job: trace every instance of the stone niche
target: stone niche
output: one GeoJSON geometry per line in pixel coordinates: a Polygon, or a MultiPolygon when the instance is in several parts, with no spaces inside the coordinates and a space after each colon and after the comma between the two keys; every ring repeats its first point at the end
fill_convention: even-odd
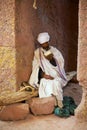
{"type": "Polygon", "coordinates": [[[0,31],[1,35],[0,40],[0,60],[1,58],[0,65],[0,73],[1,71],[0,80],[0,91],[2,91],[5,89],[18,90],[20,86],[23,81],[28,81],[29,77],[31,73],[33,55],[34,51],[34,49],[38,47],[38,44],[36,40],[38,33],[46,31],[50,34],[51,37],[50,44],[58,48],[62,53],[64,57],[65,61],[65,70],[68,71],[77,70],[77,56],[78,36],[78,0],[48,0],[37,0],[37,10],[34,9],[32,5],[33,5],[33,0],[8,0],[8,2],[5,1],[7,0],[1,0],[0,3],[0,9],[1,7],[0,14],[0,31]]]}
{"type": "Polygon", "coordinates": [[[46,31],[50,34],[51,37],[50,44],[58,48],[62,53],[64,57],[65,61],[65,70],[68,71],[76,70],[77,68],[77,55],[78,35],[78,0],[69,1],[69,0],[66,1],[62,0],[38,0],[37,3],[37,10],[36,10],[32,7],[33,3],[33,1],[31,0],[16,0],[15,3],[15,15],[16,19],[15,24],[15,38],[16,58],[16,82],[18,87],[19,87],[22,81],[27,81],[29,78],[31,71],[32,63],[34,48],[38,48],[38,44],[36,38],[38,34],[38,33],[46,31]]]}

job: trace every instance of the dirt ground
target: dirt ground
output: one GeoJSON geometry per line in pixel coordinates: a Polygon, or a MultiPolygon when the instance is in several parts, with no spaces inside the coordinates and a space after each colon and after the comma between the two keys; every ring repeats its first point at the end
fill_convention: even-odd
{"type": "MultiPolygon", "coordinates": [[[[29,114],[27,118],[28,119],[17,121],[10,121],[6,122],[4,121],[0,121],[0,130],[87,130],[87,124],[85,121],[84,123],[78,122],[75,116],[73,116],[66,118],[61,118],[53,114],[49,115],[33,116],[35,115],[29,114]]],[[[64,89],[64,95],[71,96],[72,96],[77,104],[79,104],[81,100],[82,92],[82,91],[81,87],[77,84],[73,83],[69,83],[64,89]]]]}

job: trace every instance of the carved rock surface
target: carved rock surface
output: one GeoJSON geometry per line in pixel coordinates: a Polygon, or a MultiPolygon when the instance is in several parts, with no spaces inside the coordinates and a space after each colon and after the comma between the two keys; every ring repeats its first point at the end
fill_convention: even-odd
{"type": "Polygon", "coordinates": [[[29,105],[25,103],[16,103],[18,104],[7,105],[9,106],[4,106],[0,112],[0,120],[8,121],[17,120],[25,119],[29,113],[29,105]]]}
{"type": "Polygon", "coordinates": [[[32,113],[35,115],[40,115],[44,114],[44,115],[53,113],[55,102],[55,98],[53,97],[47,97],[45,98],[34,98],[30,101],[29,105],[32,113]]]}

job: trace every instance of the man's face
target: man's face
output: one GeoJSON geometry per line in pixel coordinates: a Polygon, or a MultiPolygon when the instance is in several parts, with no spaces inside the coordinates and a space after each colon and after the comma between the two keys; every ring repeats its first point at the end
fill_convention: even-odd
{"type": "Polygon", "coordinates": [[[46,50],[49,50],[49,46],[48,42],[44,42],[46,43],[41,44],[41,47],[46,50]]]}

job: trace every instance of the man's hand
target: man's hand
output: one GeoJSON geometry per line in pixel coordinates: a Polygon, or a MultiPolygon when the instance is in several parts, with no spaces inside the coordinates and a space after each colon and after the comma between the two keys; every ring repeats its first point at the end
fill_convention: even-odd
{"type": "Polygon", "coordinates": [[[52,76],[44,74],[43,78],[53,80],[54,78],[52,76]]]}

